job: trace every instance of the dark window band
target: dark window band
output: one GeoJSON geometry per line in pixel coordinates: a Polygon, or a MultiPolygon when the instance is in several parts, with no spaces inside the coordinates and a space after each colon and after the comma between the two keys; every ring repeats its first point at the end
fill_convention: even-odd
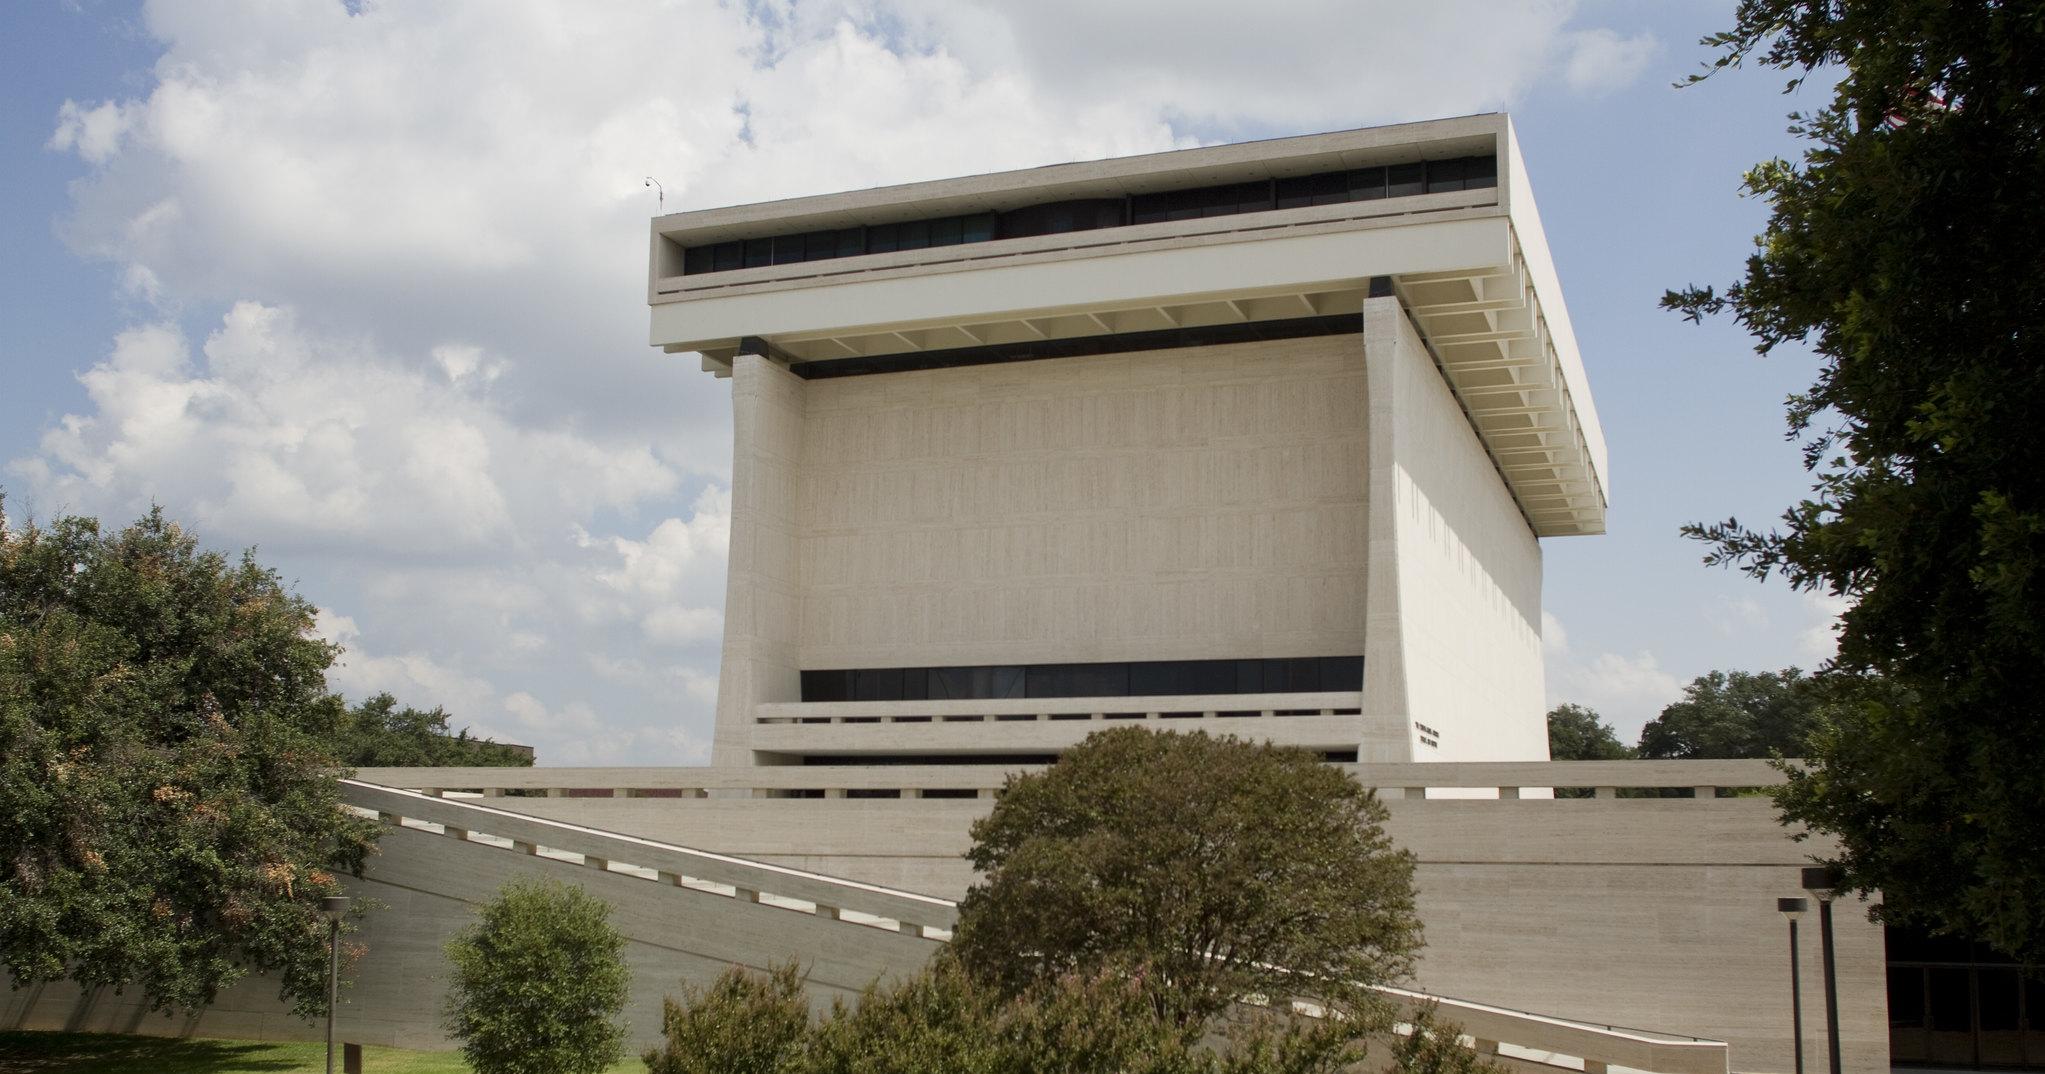
{"type": "Polygon", "coordinates": [[[1356,333],[1363,331],[1360,314],[1348,314],[1272,320],[1000,344],[792,363],[790,370],[807,380],[1093,355],[1356,333]]]}
{"type": "Polygon", "coordinates": [[[1353,691],[1362,689],[1362,656],[1323,657],[864,669],[802,670],[801,700],[807,702],[997,699],[1238,694],[1353,691]]]}
{"type": "Polygon", "coordinates": [[[1496,158],[1489,155],[1330,172],[1114,198],[1062,201],[1009,210],[737,240],[685,249],[682,272],[689,275],[1025,237],[1415,195],[1496,187],[1496,158]]]}

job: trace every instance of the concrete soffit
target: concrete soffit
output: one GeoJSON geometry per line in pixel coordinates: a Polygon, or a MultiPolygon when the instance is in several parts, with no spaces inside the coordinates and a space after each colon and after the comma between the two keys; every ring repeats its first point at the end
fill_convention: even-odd
{"type": "MultiPolygon", "coordinates": [[[[1568,376],[1523,253],[1515,239],[1504,265],[1391,274],[1392,288],[1537,537],[1599,534],[1605,531],[1606,494],[1574,394],[1586,389],[1568,376]]],[[[1306,286],[1274,286],[1156,299],[1137,304],[1067,306],[997,314],[988,310],[950,319],[747,337],[737,343],[700,349],[703,370],[728,378],[735,353],[755,353],[788,367],[810,362],[1313,317],[1360,315],[1369,284],[1364,278],[1306,286]]]]}
{"type": "Polygon", "coordinates": [[[1527,268],[1526,260],[1516,240],[1509,264],[1495,268],[1402,274],[1392,277],[1394,291],[1535,534],[1542,537],[1601,534],[1605,531],[1606,495],[1568,377],[1527,268]]]}

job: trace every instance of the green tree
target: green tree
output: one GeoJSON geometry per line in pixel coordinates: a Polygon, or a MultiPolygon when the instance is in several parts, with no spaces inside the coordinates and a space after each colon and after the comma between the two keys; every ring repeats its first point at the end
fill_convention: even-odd
{"type": "Polygon", "coordinates": [[[1412,854],[1395,848],[1381,826],[1388,813],[1372,792],[1310,752],[1197,733],[1180,735],[1131,728],[1095,733],[1045,772],[1011,776],[993,812],[973,825],[970,858],[985,878],[964,899],[953,947],[968,972],[1012,995],[1069,975],[1139,974],[1160,1013],[1183,1024],[1203,1023],[1246,995],[1292,996],[1312,979],[1317,997],[1361,1019],[1374,1007],[1363,987],[1408,975],[1422,935],[1413,907],[1412,854]]]}
{"type": "Polygon", "coordinates": [[[1777,672],[1713,672],[1696,678],[1686,686],[1683,698],[1665,707],[1658,718],[1644,725],[1637,752],[1640,757],[1656,759],[1700,759],[1801,757],[1813,723],[1817,697],[1808,677],[1794,667],[1777,672]]]}
{"type": "Polygon", "coordinates": [[[358,767],[532,766],[534,760],[528,751],[486,739],[472,739],[466,729],[454,734],[449,732],[449,716],[441,709],[423,710],[400,705],[390,693],[380,693],[348,709],[334,736],[336,753],[343,764],[358,767]]]}
{"type": "MultiPolygon", "coordinates": [[[[667,1001],[664,1045],[645,1055],[650,1074],[915,1074],[938,1070],[968,1074],[1339,1074],[1364,1059],[1371,1030],[1350,1021],[1294,1016],[1241,1005],[1211,1026],[1187,1026],[1159,1016],[1139,978],[1115,973],[1065,975],[1035,983],[1020,995],[1006,997],[941,951],[920,973],[894,984],[873,984],[853,1003],[836,1002],[824,1020],[812,1023],[800,973],[793,964],[760,975],[734,966],[707,989],[689,989],[683,1001],[667,1001]]],[[[1458,1029],[1422,1011],[1411,1038],[1390,1042],[1391,1069],[1402,1074],[1498,1074],[1498,1068],[1458,1043],[1458,1029]]]]}
{"type": "Polygon", "coordinates": [[[1573,703],[1564,703],[1550,710],[1546,717],[1551,760],[1612,760],[1632,758],[1635,752],[1619,740],[1613,728],[1603,720],[1595,710],[1573,703]]]}
{"type": "Polygon", "coordinates": [[[314,609],[247,553],[237,561],[201,549],[190,534],[156,511],[115,534],[82,517],[12,525],[0,511],[0,818],[0,964],[18,985],[69,977],[84,985],[137,989],[154,1009],[197,1009],[248,971],[272,974],[298,1014],[311,1016],[325,1009],[326,925],[317,913],[320,897],[340,892],[338,872],[359,873],[378,826],[342,812],[324,743],[342,709],[323,681],[336,650],[311,634],[314,609]]]}
{"type": "Polygon", "coordinates": [[[1791,132],[1806,142],[1800,161],[1765,161],[1746,175],[1746,191],[1768,202],[1772,214],[1738,283],[1670,292],[1663,303],[1694,318],[1728,312],[1754,335],[1763,354],[1783,343],[1807,344],[1821,362],[1814,385],[1789,401],[1790,434],[1802,440],[1814,490],[1771,531],[1753,531],[1732,520],[1688,530],[1714,546],[1708,559],[1846,598],[1836,666],[1849,674],[1880,674],[1909,703],[1855,706],[1850,736],[1823,736],[1781,800],[1786,816],[1837,835],[1846,882],[1864,893],[1880,891],[1885,915],[1986,940],[2017,956],[2045,959],[2045,855],[2038,809],[2045,796],[2045,730],[2037,707],[2045,689],[2045,444],[2035,433],[2044,386],[2045,275],[2036,270],[2045,235],[2044,19],[2037,4],[1982,0],[1741,0],[1729,31],[1704,39],[1716,54],[1706,73],[1751,63],[1789,73],[1793,86],[1817,70],[1839,78],[1823,109],[1792,117],[1791,132]]]}
{"type": "Polygon", "coordinates": [[[800,966],[792,962],[759,975],[734,965],[706,988],[687,987],[681,1000],[668,996],[663,1000],[663,1044],[641,1054],[649,1074],[775,1074],[788,1070],[803,1052],[811,1035],[811,1016],[800,966]]]}
{"type": "Polygon", "coordinates": [[[622,1057],[625,1027],[619,1019],[629,993],[629,972],[622,959],[623,939],[609,920],[609,906],[581,889],[556,882],[514,882],[503,887],[496,898],[479,908],[476,922],[448,942],[446,952],[452,969],[447,996],[447,1027],[462,1044],[463,1057],[478,1074],[597,1074],[622,1057]]]}

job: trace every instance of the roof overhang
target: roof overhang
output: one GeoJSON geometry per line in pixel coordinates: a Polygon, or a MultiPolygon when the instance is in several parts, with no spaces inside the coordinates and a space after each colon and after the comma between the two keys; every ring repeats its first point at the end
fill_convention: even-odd
{"type": "Polygon", "coordinates": [[[1552,536],[1604,532],[1605,446],[1522,165],[1505,116],[1478,117],[1176,152],[666,216],[653,221],[652,342],[669,352],[700,352],[705,370],[725,376],[742,339],[767,341],[781,361],[804,362],[1358,312],[1372,278],[1387,277],[1537,535],[1552,536]],[[1495,147],[1500,164],[1498,187],[1016,239],[687,276],[662,274],[676,263],[667,248],[764,234],[1095,196],[1106,190],[1162,189],[1409,159],[1417,147],[1440,157],[1467,153],[1495,147]]]}

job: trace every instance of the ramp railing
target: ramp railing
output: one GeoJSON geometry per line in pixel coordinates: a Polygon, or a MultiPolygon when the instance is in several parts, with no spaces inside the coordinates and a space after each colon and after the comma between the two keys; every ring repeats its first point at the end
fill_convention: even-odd
{"type": "Polygon", "coordinates": [[[341,781],[346,804],[390,824],[525,854],[575,862],[606,872],[621,873],[704,893],[809,913],[863,927],[879,927],[933,939],[945,939],[956,920],[956,904],[948,900],[504,810],[469,800],[450,799],[348,779],[341,781]]]}

